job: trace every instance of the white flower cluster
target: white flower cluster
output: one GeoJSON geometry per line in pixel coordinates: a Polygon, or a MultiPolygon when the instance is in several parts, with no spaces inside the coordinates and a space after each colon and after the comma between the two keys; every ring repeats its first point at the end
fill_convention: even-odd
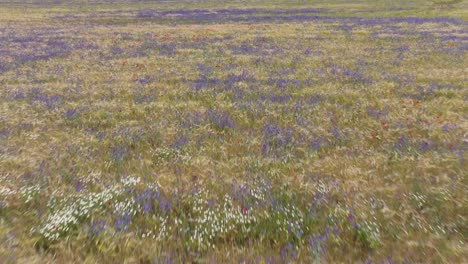
{"type": "Polygon", "coordinates": [[[426,202],[425,199],[424,195],[417,193],[410,193],[409,196],[409,198],[417,203],[417,206],[421,208],[426,202]]]}
{"type": "Polygon", "coordinates": [[[16,194],[16,191],[8,187],[4,186],[0,186],[0,196],[5,197],[10,196],[16,194]]]}
{"type": "Polygon", "coordinates": [[[304,222],[304,218],[301,210],[292,204],[287,206],[282,206],[275,211],[276,223],[278,231],[283,232],[288,236],[296,236],[296,238],[300,238],[303,232],[302,227],[304,222]]]}
{"type": "Polygon", "coordinates": [[[443,189],[439,191],[438,192],[439,196],[436,196],[436,199],[446,202],[444,201],[450,201],[448,200],[452,199],[452,192],[451,192],[447,189],[443,189]]]}
{"type": "Polygon", "coordinates": [[[118,202],[114,204],[114,213],[117,214],[127,214],[130,216],[135,216],[139,211],[140,213],[140,206],[137,204],[131,199],[126,199],[126,200],[118,202]]]}
{"type": "Polygon", "coordinates": [[[26,202],[24,203],[28,203],[35,199],[40,192],[41,188],[40,185],[34,185],[30,186],[25,186],[21,187],[19,191],[22,199],[26,202]]]}
{"type": "Polygon", "coordinates": [[[207,200],[204,192],[195,193],[194,206],[195,216],[191,216],[190,221],[194,226],[191,231],[190,240],[191,244],[198,248],[214,248],[214,239],[222,237],[238,228],[244,232],[250,232],[250,227],[258,221],[252,214],[245,209],[243,210],[238,206],[233,206],[233,202],[231,197],[227,195],[224,196],[222,206],[218,206],[208,207],[204,206],[207,200]]]}
{"type": "Polygon", "coordinates": [[[47,208],[52,211],[55,209],[53,208],[57,208],[62,204],[67,202],[66,200],[71,198],[73,197],[66,196],[65,198],[63,192],[56,190],[54,190],[49,197],[49,199],[47,203],[47,208]]]}
{"type": "Polygon", "coordinates": [[[16,191],[8,187],[4,186],[0,186],[0,207],[7,207],[8,205],[8,198],[13,195],[16,194],[16,191]]]}
{"type": "Polygon", "coordinates": [[[372,248],[373,248],[377,247],[380,242],[380,231],[379,226],[376,222],[370,221],[363,221],[359,224],[358,233],[366,234],[365,235],[366,243],[372,248]]]}
{"type": "Polygon", "coordinates": [[[265,201],[265,190],[261,189],[258,187],[254,188],[252,188],[250,192],[251,196],[258,202],[263,201],[265,201]]]}
{"type": "Polygon", "coordinates": [[[321,181],[320,181],[316,184],[315,189],[316,189],[318,193],[323,194],[327,194],[330,190],[330,186],[321,181]]]}
{"type": "Polygon", "coordinates": [[[98,182],[102,179],[102,173],[98,171],[92,171],[80,177],[79,178],[80,182],[86,185],[86,184],[90,184],[98,182]]]}
{"type": "Polygon", "coordinates": [[[147,230],[143,232],[142,231],[141,236],[143,239],[148,238],[156,239],[156,236],[152,230],[147,230]]]}
{"type": "MultiPolygon", "coordinates": [[[[120,183],[110,187],[100,192],[84,192],[75,196],[71,195],[67,196],[62,193],[57,192],[53,192],[47,204],[52,213],[48,217],[44,225],[40,227],[38,231],[47,239],[51,240],[55,240],[62,236],[66,235],[74,229],[78,223],[90,218],[93,212],[106,209],[111,203],[111,201],[119,199],[111,208],[116,216],[117,215],[125,213],[135,217],[141,210],[140,206],[133,201],[132,197],[127,197],[122,200],[121,196],[124,192],[123,187],[133,187],[139,184],[141,179],[134,176],[129,176],[121,179],[120,183]]],[[[24,188],[21,193],[25,196],[27,202],[33,199],[34,195],[40,190],[35,186],[24,188]]],[[[158,185],[152,184],[148,188],[159,190],[158,185]]],[[[161,235],[167,231],[163,228],[161,235]]]]}
{"type": "Polygon", "coordinates": [[[93,210],[102,208],[105,204],[112,200],[116,195],[117,191],[116,187],[107,189],[102,192],[96,193],[86,193],[80,196],[80,197],[75,203],[79,211],[79,218],[88,218],[93,210]]]}
{"type": "Polygon", "coordinates": [[[53,210],[53,213],[49,215],[45,223],[38,231],[41,234],[48,240],[56,240],[60,237],[66,235],[73,230],[77,226],[79,222],[90,217],[92,212],[103,208],[105,204],[114,198],[118,190],[114,187],[98,193],[85,193],[81,194],[70,202],[58,210],[54,210],[58,203],[57,198],[54,196],[49,200],[48,205],[49,209],[53,210]]]}
{"type": "Polygon", "coordinates": [[[162,162],[166,162],[179,157],[181,151],[179,149],[166,147],[161,147],[163,148],[159,148],[152,150],[152,155],[157,161],[162,162]]]}
{"type": "Polygon", "coordinates": [[[187,165],[190,164],[191,164],[193,157],[194,156],[192,156],[188,153],[180,154],[179,152],[177,155],[178,160],[182,163],[187,165]]]}
{"type": "Polygon", "coordinates": [[[75,227],[78,223],[77,213],[80,213],[77,209],[75,204],[66,207],[61,210],[56,212],[48,217],[45,224],[37,231],[41,234],[48,240],[57,240],[61,235],[65,235],[75,227]]]}
{"type": "Polygon", "coordinates": [[[224,219],[226,219],[226,223],[232,223],[229,230],[233,230],[236,226],[240,226],[243,232],[250,232],[251,226],[257,222],[257,218],[253,215],[251,211],[250,211],[245,208],[243,209],[238,206],[236,207],[233,206],[233,202],[231,197],[227,195],[224,196],[223,211],[222,210],[224,219]]]}
{"type": "Polygon", "coordinates": [[[160,192],[161,184],[160,186],[159,182],[156,181],[156,183],[148,183],[146,186],[146,188],[155,192],[160,192]]]}
{"type": "MultiPolygon", "coordinates": [[[[152,228],[141,231],[141,237],[144,238],[150,238],[154,239],[158,241],[162,241],[168,237],[172,229],[170,225],[168,223],[169,219],[166,215],[166,217],[157,217],[153,215],[153,220],[157,220],[155,224],[152,228]]],[[[177,217],[175,220],[176,226],[178,222],[178,221],[177,217]]]]}
{"type": "Polygon", "coordinates": [[[128,176],[121,179],[121,183],[126,187],[132,187],[138,185],[140,182],[140,178],[133,176],[128,176]]]}
{"type": "Polygon", "coordinates": [[[157,234],[156,240],[161,241],[165,238],[167,238],[169,233],[171,229],[171,227],[167,224],[168,220],[168,217],[162,218],[161,216],[160,218],[160,222],[158,236],[157,234]]]}

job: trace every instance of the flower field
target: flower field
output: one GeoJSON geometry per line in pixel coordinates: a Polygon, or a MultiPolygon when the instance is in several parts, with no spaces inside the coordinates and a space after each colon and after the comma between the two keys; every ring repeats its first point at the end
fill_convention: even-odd
{"type": "Polygon", "coordinates": [[[343,0],[291,1],[121,1],[0,1],[0,263],[468,263],[467,131],[468,69],[468,3],[464,1],[343,0]]]}

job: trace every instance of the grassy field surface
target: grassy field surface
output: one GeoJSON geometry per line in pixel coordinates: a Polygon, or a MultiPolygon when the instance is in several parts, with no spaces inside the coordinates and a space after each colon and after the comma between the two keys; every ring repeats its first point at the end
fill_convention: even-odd
{"type": "Polygon", "coordinates": [[[468,118],[467,1],[388,0],[372,1],[157,1],[0,1],[0,263],[454,263],[468,263],[468,210],[467,181],[468,118]]]}

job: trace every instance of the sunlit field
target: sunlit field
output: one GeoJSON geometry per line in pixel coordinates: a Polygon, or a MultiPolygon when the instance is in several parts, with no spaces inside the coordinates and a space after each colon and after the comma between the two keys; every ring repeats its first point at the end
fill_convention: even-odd
{"type": "Polygon", "coordinates": [[[468,263],[468,198],[467,194],[468,104],[468,59],[468,1],[341,0],[301,1],[173,1],[159,2],[127,1],[0,1],[0,263],[468,263]]]}

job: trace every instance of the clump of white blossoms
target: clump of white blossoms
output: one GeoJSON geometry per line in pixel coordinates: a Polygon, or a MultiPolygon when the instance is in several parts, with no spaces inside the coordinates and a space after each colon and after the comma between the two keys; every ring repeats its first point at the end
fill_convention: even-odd
{"type": "Polygon", "coordinates": [[[46,224],[39,228],[38,232],[42,235],[49,240],[57,240],[61,236],[65,235],[75,227],[78,223],[78,219],[75,214],[79,213],[76,207],[73,203],[72,205],[66,207],[61,210],[56,212],[53,214],[49,215],[46,221],[46,224]]]}
{"type": "MultiPolygon", "coordinates": [[[[47,204],[50,213],[43,224],[36,230],[48,240],[55,240],[68,235],[77,228],[79,224],[90,219],[94,213],[99,213],[108,209],[115,216],[127,215],[134,216],[142,212],[141,205],[135,202],[134,197],[128,193],[129,188],[133,188],[141,183],[141,178],[134,176],[128,176],[121,179],[118,183],[98,192],[83,192],[71,195],[56,191],[51,194],[47,204]]],[[[168,218],[160,219],[158,227],[153,236],[160,239],[167,236],[170,229],[167,224],[168,218]]],[[[37,190],[36,188],[25,188],[23,192],[28,199],[26,200],[31,200],[37,190]]],[[[159,192],[159,183],[149,183],[146,187],[147,190],[151,190],[155,192],[159,192]]]]}
{"type": "Polygon", "coordinates": [[[415,193],[411,193],[408,195],[410,200],[414,201],[414,202],[417,206],[417,207],[421,208],[425,205],[426,201],[424,195],[421,194],[417,192],[415,193]]]}
{"type": "Polygon", "coordinates": [[[152,151],[152,156],[160,163],[168,162],[169,161],[176,159],[181,155],[181,150],[177,148],[164,147],[160,147],[153,150],[152,151]]]}
{"type": "Polygon", "coordinates": [[[135,186],[139,184],[141,179],[138,177],[132,176],[128,176],[121,179],[121,183],[126,187],[131,187],[135,186]]]}
{"type": "Polygon", "coordinates": [[[156,240],[161,241],[169,236],[169,234],[171,231],[171,227],[172,226],[168,225],[168,217],[160,217],[159,220],[159,230],[156,237],[156,240]]]}
{"type": "Polygon", "coordinates": [[[207,204],[208,193],[205,191],[199,191],[192,197],[193,201],[193,212],[189,216],[189,221],[193,227],[190,231],[190,237],[189,241],[190,245],[198,249],[214,248],[215,243],[214,243],[217,238],[221,238],[234,231],[237,230],[244,232],[251,232],[251,226],[256,223],[257,219],[251,212],[233,205],[233,200],[229,195],[225,195],[222,203],[209,206],[207,204]]]}
{"type": "Polygon", "coordinates": [[[0,186],[0,207],[7,207],[8,205],[8,200],[9,198],[17,193],[15,190],[10,188],[6,186],[0,186]]]}
{"type": "Polygon", "coordinates": [[[21,187],[19,191],[20,193],[21,198],[23,199],[25,203],[28,203],[35,199],[39,194],[41,190],[41,186],[39,185],[34,185],[30,186],[25,186],[21,187]]]}
{"type": "Polygon", "coordinates": [[[113,209],[114,209],[114,213],[118,215],[125,214],[129,215],[130,216],[134,216],[138,214],[136,213],[139,213],[141,209],[139,205],[135,203],[133,199],[125,199],[125,200],[115,203],[113,209]]]}
{"type": "Polygon", "coordinates": [[[52,212],[47,218],[44,225],[41,226],[38,230],[39,233],[49,240],[56,240],[60,237],[65,236],[75,229],[80,222],[89,218],[92,212],[103,209],[105,205],[117,195],[118,191],[117,187],[112,187],[101,192],[93,193],[82,193],[74,197],[69,197],[60,202],[56,196],[52,196],[48,203],[48,207],[52,212]]]}
{"type": "Polygon", "coordinates": [[[10,196],[16,194],[16,191],[6,186],[0,186],[0,196],[5,197],[10,196]]]}
{"type": "Polygon", "coordinates": [[[278,206],[273,212],[271,216],[275,221],[274,222],[276,226],[278,233],[282,233],[282,235],[299,240],[304,233],[302,229],[304,221],[304,217],[302,211],[294,205],[289,204],[286,206],[278,206]]]}
{"type": "Polygon", "coordinates": [[[380,241],[380,231],[379,226],[376,222],[372,221],[362,221],[356,230],[359,239],[363,240],[367,245],[367,246],[371,248],[375,248],[379,245],[380,241]]]}

